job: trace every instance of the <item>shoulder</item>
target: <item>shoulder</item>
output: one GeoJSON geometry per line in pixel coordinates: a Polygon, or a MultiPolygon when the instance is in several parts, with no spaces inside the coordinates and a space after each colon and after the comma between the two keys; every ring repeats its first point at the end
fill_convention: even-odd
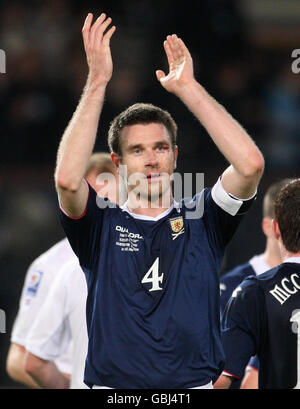
{"type": "Polygon", "coordinates": [[[251,275],[255,275],[254,271],[252,267],[249,262],[240,265],[227,272],[221,276],[220,281],[221,282],[226,283],[226,282],[238,280],[240,282],[247,277],[251,275]]]}
{"type": "Polygon", "coordinates": [[[60,266],[54,279],[54,283],[60,283],[60,285],[64,284],[73,286],[72,283],[77,281],[77,278],[79,275],[84,277],[84,274],[80,266],[78,258],[74,255],[74,256],[60,266]]]}
{"type": "Polygon", "coordinates": [[[257,296],[260,291],[260,283],[257,276],[248,276],[242,281],[234,291],[232,294],[231,298],[240,301],[248,301],[252,299],[257,300],[257,296]]]}
{"type": "Polygon", "coordinates": [[[263,273],[258,276],[257,277],[258,282],[262,284],[263,285],[264,283],[272,281],[275,278],[281,273],[285,272],[287,268],[287,267],[284,263],[282,264],[277,266],[263,273]]]}
{"type": "Polygon", "coordinates": [[[66,237],[64,239],[60,241],[47,250],[39,256],[32,262],[30,266],[35,268],[40,267],[52,268],[53,264],[55,267],[64,260],[68,260],[71,256],[75,256],[68,241],[66,237]]]}

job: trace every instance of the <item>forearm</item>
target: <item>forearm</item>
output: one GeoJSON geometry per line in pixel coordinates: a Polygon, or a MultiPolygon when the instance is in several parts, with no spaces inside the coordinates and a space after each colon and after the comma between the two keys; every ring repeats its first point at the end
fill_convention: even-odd
{"type": "Polygon", "coordinates": [[[41,388],[33,379],[29,374],[25,372],[24,368],[25,352],[25,348],[21,346],[16,344],[12,344],[9,351],[6,364],[6,368],[7,372],[12,379],[27,386],[27,387],[35,389],[41,388]]]}
{"type": "Polygon", "coordinates": [[[204,127],[220,151],[237,172],[246,177],[253,174],[258,167],[263,167],[263,158],[261,153],[254,142],[240,124],[212,97],[206,91],[195,79],[187,85],[180,88],[177,95],[200,122],[204,127]]]}
{"type": "Polygon", "coordinates": [[[50,389],[68,389],[70,386],[70,382],[69,378],[59,371],[54,362],[42,360],[37,357],[30,355],[26,362],[25,369],[26,371],[34,380],[41,388],[50,389]]]}
{"type": "Polygon", "coordinates": [[[99,118],[102,110],[106,87],[106,83],[94,83],[88,78],[87,82],[85,87],[79,104],[70,122],[65,131],[60,144],[58,152],[56,173],[55,174],[56,184],[60,187],[73,191],[77,190],[85,174],[88,162],[94,147],[97,133],[99,118]]]}
{"type": "Polygon", "coordinates": [[[232,381],[231,377],[224,375],[220,375],[220,376],[214,384],[213,387],[215,389],[229,389],[231,385],[232,381]]]}

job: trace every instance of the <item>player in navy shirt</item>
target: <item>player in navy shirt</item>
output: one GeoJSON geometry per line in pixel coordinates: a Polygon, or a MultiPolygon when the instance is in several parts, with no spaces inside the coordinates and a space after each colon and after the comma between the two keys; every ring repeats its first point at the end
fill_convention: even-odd
{"type": "MultiPolygon", "coordinates": [[[[266,238],[266,244],[264,253],[252,257],[248,262],[238,266],[222,275],[220,279],[220,297],[221,315],[224,311],[227,303],[233,292],[246,277],[251,276],[257,276],[278,265],[282,262],[279,245],[272,228],[272,221],[274,218],[274,201],[276,196],[280,189],[290,181],[290,179],[284,179],[272,184],[267,190],[264,196],[263,203],[263,217],[261,225],[264,234],[266,238]]],[[[257,388],[258,384],[258,376],[259,362],[257,358],[254,358],[249,364],[246,369],[245,377],[242,383],[240,379],[232,382],[231,389],[242,388],[257,388]]]]}
{"type": "Polygon", "coordinates": [[[261,224],[262,230],[266,238],[266,243],[264,252],[261,254],[253,256],[249,261],[236,267],[229,271],[224,273],[220,278],[220,297],[221,313],[224,311],[225,307],[233,292],[243,280],[249,276],[257,276],[278,265],[282,262],[279,245],[275,237],[272,227],[272,221],[274,218],[274,201],[280,189],[292,180],[288,179],[283,179],[270,185],[264,196],[262,210],[263,216],[261,224]]]}
{"type": "Polygon", "coordinates": [[[247,277],[235,291],[227,305],[222,322],[223,337],[222,337],[226,358],[226,363],[224,372],[214,387],[228,387],[233,376],[242,377],[245,366],[252,355],[258,355],[260,365],[259,376],[259,388],[273,388],[288,389],[300,387],[299,370],[299,357],[300,315],[299,311],[300,295],[300,190],[300,180],[298,179],[283,187],[275,200],[275,209],[274,232],[279,241],[283,260],[282,264],[258,276],[247,277]]]}
{"type": "Polygon", "coordinates": [[[87,321],[89,342],[85,373],[85,383],[91,387],[130,388],[210,388],[224,366],[224,356],[220,336],[220,315],[218,274],[225,247],[237,228],[241,218],[253,201],[263,171],[264,161],[259,149],[243,129],[204,89],[194,78],[192,57],[183,42],[176,35],[168,36],[164,44],[170,71],[168,75],[159,70],[155,74],[163,87],[178,96],[200,121],[231,165],[225,171],[212,189],[205,189],[192,199],[175,204],[172,193],[172,178],[176,164],[178,149],[176,142],[177,127],[170,114],[150,104],[135,104],[116,117],[111,124],[108,140],[113,161],[127,185],[128,199],[122,208],[103,201],[84,180],[84,170],[94,145],[106,87],[112,75],[112,62],[109,41],[116,27],[108,28],[112,20],[104,14],[92,25],[93,16],[89,14],[83,27],[83,37],[89,68],[88,79],[79,105],[64,134],[59,148],[55,178],[61,209],[61,221],[72,246],[79,259],[88,284],[87,321]]]}

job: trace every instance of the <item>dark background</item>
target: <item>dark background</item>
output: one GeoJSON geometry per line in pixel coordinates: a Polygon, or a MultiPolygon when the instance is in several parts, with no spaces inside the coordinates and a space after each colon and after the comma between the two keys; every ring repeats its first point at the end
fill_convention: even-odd
{"type": "Polygon", "coordinates": [[[0,48],[6,52],[6,73],[0,74],[0,114],[1,134],[0,157],[0,275],[0,309],[6,313],[6,333],[0,335],[0,388],[19,388],[5,373],[5,364],[12,326],[17,310],[25,274],[30,262],[64,236],[57,217],[57,203],[53,180],[56,153],[61,136],[79,100],[87,76],[87,68],[80,30],[88,11],[98,17],[103,10],[112,17],[117,29],[111,44],[115,72],[108,88],[95,150],[108,151],[106,137],[109,124],[113,117],[130,104],[141,101],[153,103],[169,111],[179,125],[178,142],[180,150],[178,172],[200,172],[205,174],[205,185],[210,187],[228,165],[201,126],[176,97],[166,92],[156,80],[155,69],[167,69],[163,43],[166,36],[175,33],[182,37],[189,48],[194,59],[196,78],[246,129],[262,151],[266,161],[266,170],[260,185],[257,201],[243,222],[228,248],[220,274],[264,250],[264,237],[260,229],[262,197],[267,187],[280,178],[299,176],[300,75],[292,72],[292,51],[300,47],[300,2],[296,0],[208,0],[179,2],[146,0],[77,2],[68,0],[25,1],[0,1],[0,48]]]}

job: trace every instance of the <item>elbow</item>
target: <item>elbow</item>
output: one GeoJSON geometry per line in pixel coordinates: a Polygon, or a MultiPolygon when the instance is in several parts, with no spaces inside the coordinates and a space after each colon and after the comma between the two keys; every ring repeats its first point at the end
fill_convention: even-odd
{"type": "Polygon", "coordinates": [[[28,353],[24,363],[24,369],[26,373],[34,378],[41,370],[43,366],[43,361],[37,357],[30,353],[28,353]]]}
{"type": "Polygon", "coordinates": [[[247,167],[246,165],[243,174],[244,172],[244,177],[249,180],[252,180],[259,181],[263,174],[265,166],[265,163],[263,155],[259,152],[257,152],[257,153],[249,157],[248,156],[248,160],[247,167]]]}
{"type": "Polygon", "coordinates": [[[23,361],[24,357],[23,347],[20,347],[22,346],[16,344],[12,344],[9,349],[8,354],[6,361],[6,371],[10,378],[11,378],[15,381],[20,382],[22,381],[23,361]]]}
{"type": "Polygon", "coordinates": [[[20,378],[19,373],[20,373],[20,369],[15,363],[10,360],[7,360],[6,365],[6,371],[10,378],[14,380],[15,381],[19,382],[20,378]]]}
{"type": "Polygon", "coordinates": [[[63,191],[72,193],[76,193],[78,190],[80,186],[81,179],[77,181],[68,177],[57,172],[55,175],[55,184],[57,191],[63,191]]]}

